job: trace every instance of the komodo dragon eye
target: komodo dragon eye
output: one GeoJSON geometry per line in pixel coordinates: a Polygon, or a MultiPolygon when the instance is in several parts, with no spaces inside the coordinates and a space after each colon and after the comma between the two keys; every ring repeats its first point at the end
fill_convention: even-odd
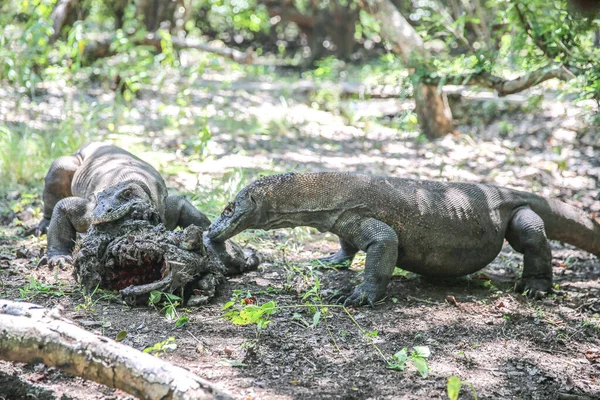
{"type": "Polygon", "coordinates": [[[234,205],[232,204],[230,204],[226,206],[223,212],[223,215],[227,217],[231,217],[234,213],[234,205]]]}
{"type": "Polygon", "coordinates": [[[133,194],[132,190],[128,190],[130,189],[126,190],[121,193],[121,197],[123,197],[125,199],[129,199],[131,198],[133,194]]]}

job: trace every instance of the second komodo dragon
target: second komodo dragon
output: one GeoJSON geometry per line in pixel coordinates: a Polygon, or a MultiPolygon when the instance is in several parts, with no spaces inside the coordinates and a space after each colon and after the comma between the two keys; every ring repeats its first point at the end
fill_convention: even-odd
{"type": "Polygon", "coordinates": [[[261,178],[243,189],[210,227],[208,235],[212,240],[223,241],[248,228],[265,229],[306,226],[333,233],[340,237],[341,249],[326,260],[333,262],[350,261],[359,250],[366,251],[364,280],[346,300],[345,304],[372,304],[384,296],[395,266],[424,275],[443,277],[463,276],[483,268],[499,254],[505,237],[513,248],[524,255],[524,270],[515,290],[537,297],[552,290],[551,249],[547,238],[564,241],[600,257],[600,225],[578,209],[557,200],[548,199],[529,193],[485,184],[440,182],[346,173],[290,173],[261,178]]]}
{"type": "MultiPolygon", "coordinates": [[[[38,235],[47,232],[48,249],[46,257],[41,262],[54,266],[64,263],[72,264],[72,254],[77,232],[86,232],[91,225],[116,223],[134,210],[139,213],[140,206],[149,214],[141,218],[159,215],[156,224],[162,222],[168,230],[196,225],[206,231],[211,221],[182,196],[169,196],[164,180],[156,170],[149,164],[121,148],[101,143],[91,143],[81,147],[75,154],[58,158],[52,164],[46,176],[43,195],[44,205],[44,219],[40,222],[36,231],[38,235]]],[[[225,265],[241,272],[256,267],[258,259],[253,253],[244,259],[244,252],[235,243],[217,244],[208,243],[225,265]]]]}

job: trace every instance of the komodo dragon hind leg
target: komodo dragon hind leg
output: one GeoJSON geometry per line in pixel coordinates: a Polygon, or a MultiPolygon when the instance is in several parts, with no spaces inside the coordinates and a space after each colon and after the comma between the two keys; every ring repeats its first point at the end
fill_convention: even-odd
{"type": "Polygon", "coordinates": [[[79,155],[62,156],[55,160],[49,169],[45,179],[45,184],[43,194],[44,210],[43,217],[35,231],[36,236],[46,233],[56,204],[63,199],[72,196],[71,187],[74,174],[81,165],[82,160],[79,155]]]}
{"type": "Polygon", "coordinates": [[[528,207],[517,209],[510,222],[505,236],[511,246],[517,251],[523,254],[524,258],[524,265],[522,277],[517,283],[515,287],[516,291],[522,293],[528,291],[528,296],[535,298],[539,298],[552,291],[552,267],[551,263],[552,259],[550,246],[546,236],[543,221],[540,216],[528,207]]]}
{"type": "Polygon", "coordinates": [[[337,252],[329,256],[318,259],[322,262],[335,265],[340,265],[344,264],[349,266],[352,262],[356,254],[359,250],[358,248],[349,242],[339,237],[339,241],[341,248],[337,252]]]}
{"type": "Polygon", "coordinates": [[[201,227],[204,231],[210,226],[211,222],[204,214],[197,209],[182,196],[167,196],[165,203],[165,225],[167,229],[171,230],[177,227],[185,228],[192,224],[201,227]]]}

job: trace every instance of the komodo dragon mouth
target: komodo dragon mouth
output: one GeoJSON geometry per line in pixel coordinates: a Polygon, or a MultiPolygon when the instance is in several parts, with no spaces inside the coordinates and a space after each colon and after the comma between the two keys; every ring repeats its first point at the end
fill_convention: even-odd
{"type": "Polygon", "coordinates": [[[112,223],[120,223],[125,219],[146,220],[158,225],[160,221],[160,216],[150,202],[142,200],[135,200],[121,205],[117,208],[108,211],[99,205],[96,206],[92,215],[92,225],[100,225],[112,223]]]}
{"type": "Polygon", "coordinates": [[[140,241],[133,237],[119,238],[111,242],[107,248],[106,261],[107,272],[102,276],[101,286],[109,289],[120,290],[130,286],[134,286],[143,285],[158,281],[165,277],[168,271],[168,267],[167,262],[164,258],[164,253],[158,243],[140,241]]]}

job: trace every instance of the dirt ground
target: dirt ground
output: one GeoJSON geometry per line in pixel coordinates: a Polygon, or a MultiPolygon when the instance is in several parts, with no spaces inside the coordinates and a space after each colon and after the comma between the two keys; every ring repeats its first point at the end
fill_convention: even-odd
{"type": "MultiPolygon", "coordinates": [[[[129,333],[123,342],[140,350],[173,336],[178,347],[159,356],[206,378],[239,399],[445,399],[447,379],[454,375],[473,385],[479,399],[600,399],[600,261],[584,251],[553,241],[553,275],[563,294],[535,302],[512,292],[523,258],[507,245],[493,263],[481,272],[462,279],[437,281],[399,272],[388,288],[388,297],[381,305],[349,310],[354,321],[340,308],[328,307],[315,327],[313,309],[301,305],[316,299],[302,297],[319,282],[321,300],[327,305],[329,295],[359,281],[364,258],[359,256],[348,270],[320,266],[313,260],[336,250],[336,237],[303,228],[244,234],[235,239],[242,244],[250,244],[259,250],[265,259],[259,270],[229,279],[209,305],[187,310],[190,322],[180,329],[151,307],[131,308],[95,294],[90,302],[67,271],[35,267],[45,245],[44,240],[22,235],[24,227],[35,225],[39,198],[24,210],[10,211],[23,194],[17,191],[3,195],[0,219],[0,292],[5,299],[25,299],[48,307],[63,306],[65,315],[86,328],[112,338],[123,329],[129,333]],[[249,292],[259,305],[272,300],[284,308],[272,316],[270,325],[259,332],[255,326],[238,326],[222,318],[221,307],[233,297],[246,298],[249,292]],[[377,349],[388,359],[402,348],[429,347],[429,375],[424,379],[410,363],[404,371],[389,370],[377,349]],[[378,332],[367,337],[359,331],[378,332]]],[[[242,187],[263,172],[338,170],[388,174],[416,178],[494,183],[561,199],[597,216],[600,211],[600,133],[587,125],[584,110],[548,96],[532,110],[522,111],[528,104],[520,95],[503,100],[466,92],[454,112],[459,121],[456,132],[436,142],[422,141],[414,130],[398,130],[395,124],[411,102],[395,100],[342,100],[340,107],[352,114],[316,109],[309,98],[278,91],[236,89],[237,77],[225,86],[214,81],[212,90],[193,89],[185,111],[193,116],[202,115],[212,132],[206,159],[198,161],[187,151],[175,151],[185,142],[150,111],[138,111],[121,131],[146,147],[143,154],[154,154],[153,162],[177,191],[193,193],[201,208],[205,191],[239,178],[242,187]],[[176,171],[168,166],[173,163],[185,165],[176,171]]],[[[16,384],[16,378],[26,382],[24,390],[41,398],[122,399],[128,395],[42,366],[0,362],[0,386],[16,384]]],[[[25,101],[2,116],[8,125],[37,119],[41,129],[62,117],[43,111],[44,106],[59,110],[69,96],[51,91],[34,101],[25,101]]],[[[156,110],[156,98],[167,94],[146,89],[133,104],[133,110],[156,110]]],[[[107,96],[92,89],[75,95],[75,102],[104,102],[107,96]]],[[[100,121],[99,132],[120,145],[128,142],[121,136],[111,136],[100,121]]],[[[472,391],[464,385],[459,398],[473,399],[472,391]]],[[[212,216],[220,210],[209,209],[212,216]]]]}

